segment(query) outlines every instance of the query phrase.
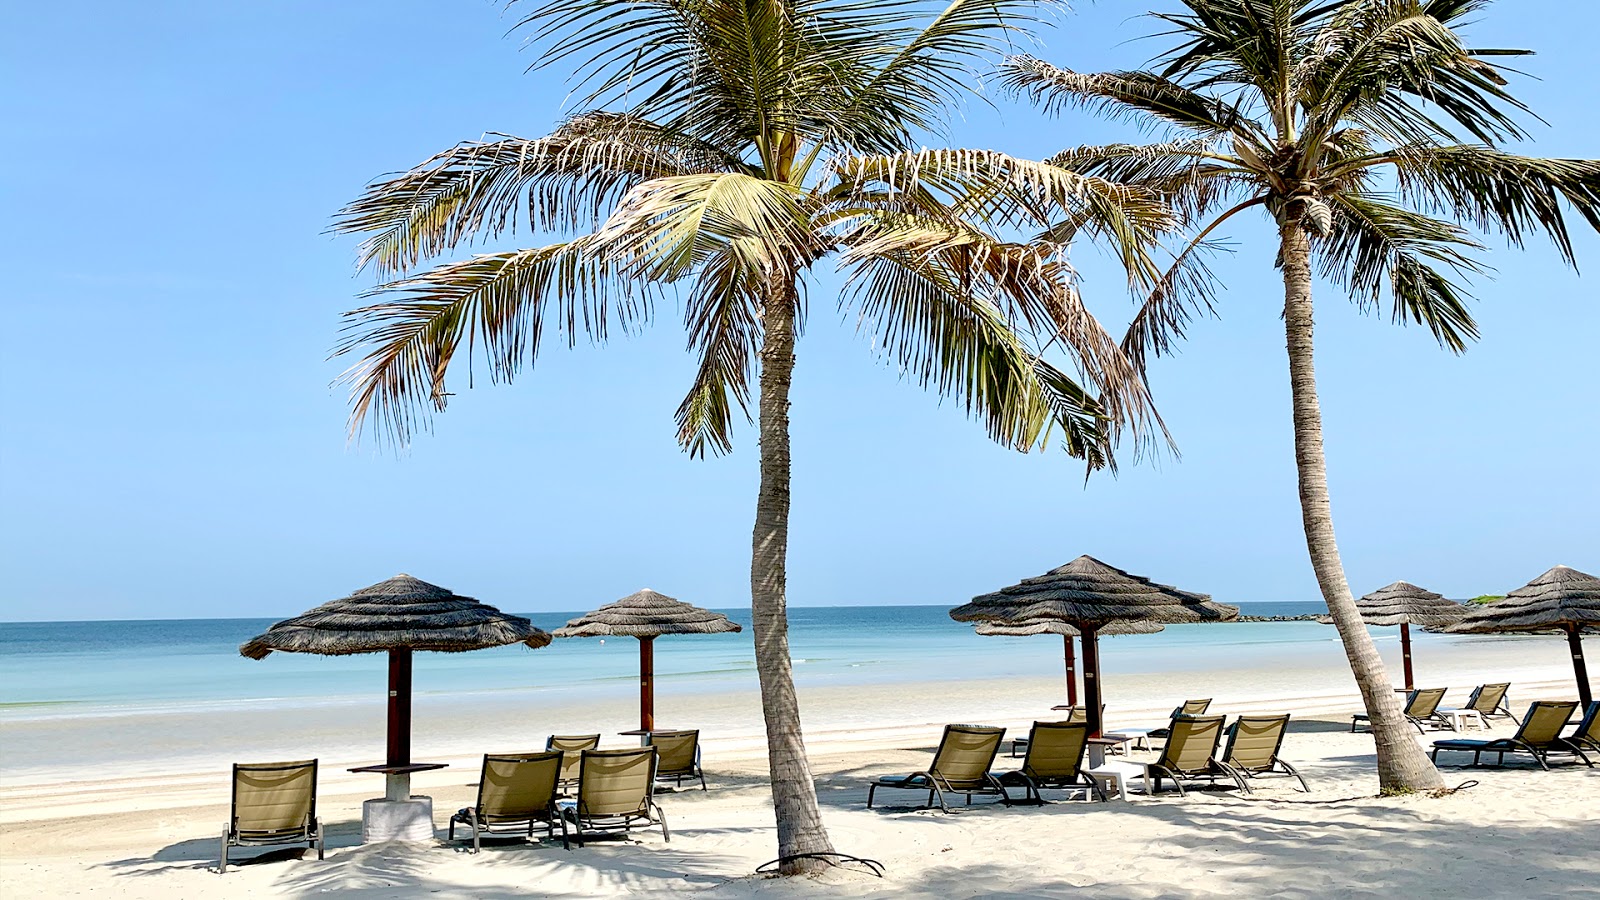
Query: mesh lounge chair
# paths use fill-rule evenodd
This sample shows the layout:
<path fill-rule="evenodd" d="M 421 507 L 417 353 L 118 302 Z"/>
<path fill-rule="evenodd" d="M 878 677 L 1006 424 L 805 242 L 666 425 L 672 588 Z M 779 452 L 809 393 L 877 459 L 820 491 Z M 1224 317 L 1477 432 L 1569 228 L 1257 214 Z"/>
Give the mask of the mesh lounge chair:
<path fill-rule="evenodd" d="M 1184 795 L 1182 781 L 1203 778 L 1213 781 L 1218 777 L 1227 777 L 1244 790 L 1249 791 L 1242 777 L 1225 764 L 1217 760 L 1217 749 L 1223 730 L 1224 716 L 1194 716 L 1180 715 L 1173 718 L 1169 736 L 1159 758 L 1148 766 L 1152 779 L 1151 793 L 1159 792 L 1163 775 L 1170 778 L 1176 786 L 1180 796 Z"/>
<path fill-rule="evenodd" d="M 1068 712 L 1068 717 L 1059 724 L 1072 724 L 1087 723 L 1087 706 L 1061 706 L 1053 707 L 1054 710 Z M 1016 738 L 1011 741 L 1010 755 L 1014 758 L 1024 755 L 1029 745 L 1029 738 Z M 1101 704 L 1102 721 L 1104 721 L 1105 704 Z"/>
<path fill-rule="evenodd" d="M 459 810 L 449 821 L 448 838 L 454 842 L 456 825 L 462 823 L 470 829 L 474 854 L 481 850 L 481 834 L 525 834 L 530 841 L 537 825 L 544 824 L 548 838 L 554 839 L 558 824 L 563 828 L 563 847 L 567 845 L 564 826 L 556 809 L 557 784 L 563 763 L 561 750 L 519 754 L 485 755 L 476 805 Z"/>
<path fill-rule="evenodd" d="M 1550 753 L 1571 753 L 1588 765 L 1593 765 L 1578 745 L 1568 743 L 1560 737 L 1561 730 L 1565 728 L 1578 705 L 1576 701 L 1536 701 L 1529 707 L 1516 734 L 1509 738 L 1490 740 L 1473 740 L 1459 739 L 1435 741 L 1431 756 L 1436 761 L 1440 750 L 1473 752 L 1472 766 L 1478 766 L 1484 752 L 1497 754 L 1496 765 L 1503 764 L 1505 753 L 1530 753 L 1543 769 L 1548 770 L 1548 757 Z"/>
<path fill-rule="evenodd" d="M 647 737 L 648 744 L 656 748 L 659 755 L 655 777 L 657 781 L 673 780 L 675 787 L 680 787 L 684 778 L 698 779 L 703 791 L 707 789 L 703 771 L 700 764 L 700 748 L 698 742 L 698 730 L 660 731 L 650 733 Z"/>
<path fill-rule="evenodd" d="M 579 766 L 582 750 L 597 749 L 601 735 L 593 735 L 551 735 L 547 740 L 546 751 L 562 751 L 562 757 L 558 785 L 562 789 L 569 789 L 577 784 Z"/>
<path fill-rule="evenodd" d="M 1414 689 L 1407 696 L 1407 701 L 1402 713 L 1405 717 L 1421 734 L 1430 726 L 1436 730 L 1442 728 L 1451 728 L 1449 720 L 1439 712 L 1439 706 L 1448 688 Z M 1352 716 L 1351 731 L 1356 732 L 1358 723 L 1371 721 L 1367 713 L 1360 713 Z"/>
<path fill-rule="evenodd" d="M 670 830 L 663 814 L 651 798 L 657 761 L 656 747 L 642 747 L 631 749 L 582 751 L 576 799 L 558 802 L 562 819 L 573 826 L 570 839 L 582 844 L 592 837 L 625 835 L 633 829 L 660 826 L 665 841 L 670 842 Z"/>
<path fill-rule="evenodd" d="M 936 802 L 941 810 L 948 812 L 945 793 L 965 794 L 967 806 L 974 795 L 999 796 L 1004 803 L 1009 803 L 1009 796 L 998 778 L 990 772 L 1005 730 L 1000 727 L 964 725 L 947 725 L 932 764 L 928 770 L 907 775 L 880 777 L 868 787 L 867 808 L 872 808 L 875 791 L 880 788 L 890 788 L 926 791 L 929 799 L 922 807 L 932 807 Z"/>
<path fill-rule="evenodd" d="M 1302 790 L 1310 792 L 1305 780 L 1293 767 L 1278 756 L 1291 717 L 1287 714 L 1277 716 L 1263 717 L 1241 716 L 1228 729 L 1228 740 L 1222 760 L 1224 766 L 1241 776 L 1239 783 L 1250 793 L 1248 779 L 1273 772 L 1281 772 L 1297 779 Z"/>
<path fill-rule="evenodd" d="M 1064 789 L 1083 788 L 1086 800 L 1095 797 L 1105 801 L 1104 791 L 1096 781 L 1083 770 L 1083 762 L 1087 746 L 1088 727 L 1086 723 L 1056 722 L 1035 722 L 1030 730 L 1027 755 L 1020 770 L 1002 773 L 998 776 L 1001 785 L 1020 785 L 1025 789 L 1026 799 L 1018 802 L 1043 804 L 1040 788 Z"/>
<path fill-rule="evenodd" d="M 255 764 L 235 764 L 232 769 L 231 806 L 230 819 L 223 832 L 220 851 L 219 874 L 227 872 L 230 846 L 257 846 L 304 842 L 317 850 L 318 859 L 324 859 L 324 834 L 316 814 L 317 760 Z"/>
<path fill-rule="evenodd" d="M 1188 715 L 1195 716 L 1204 715 L 1208 710 L 1212 698 L 1205 698 L 1196 700 L 1186 700 L 1170 714 L 1169 720 L 1180 715 Z M 1170 727 L 1159 727 L 1145 732 L 1143 737 L 1165 739 L 1170 735 Z"/>
<path fill-rule="evenodd" d="M 1487 726 L 1492 718 L 1509 718 L 1514 723 L 1520 726 L 1520 722 L 1510 710 L 1507 695 L 1510 683 L 1482 684 L 1474 689 L 1465 708 L 1477 712 Z"/>
<path fill-rule="evenodd" d="M 1575 731 L 1570 735 L 1563 739 L 1564 743 L 1571 747 L 1576 753 L 1589 752 L 1600 754 L 1600 701 L 1593 701 L 1589 706 Z"/>

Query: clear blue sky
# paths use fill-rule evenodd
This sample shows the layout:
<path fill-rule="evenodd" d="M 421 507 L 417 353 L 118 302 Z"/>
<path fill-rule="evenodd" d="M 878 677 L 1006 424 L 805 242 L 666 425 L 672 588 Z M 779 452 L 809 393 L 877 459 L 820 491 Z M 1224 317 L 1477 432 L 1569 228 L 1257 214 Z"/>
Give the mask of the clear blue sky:
<path fill-rule="evenodd" d="M 325 360 L 343 312 L 370 280 L 353 272 L 353 239 L 324 234 L 331 214 L 370 179 L 490 130 L 542 135 L 564 114 L 560 73 L 522 71 L 533 60 L 497 4 L 481 0 L 14 4 L 0 39 L 4 291 L 0 620 L 287 615 L 404 570 L 514 611 L 591 608 L 645 585 L 710 607 L 746 604 L 756 453 L 749 428 L 731 457 L 695 462 L 675 449 L 672 415 L 693 370 L 672 308 L 649 333 L 601 348 L 553 349 L 516 385 L 467 387 L 406 454 L 346 445 L 339 363 Z M 1085 554 L 1231 602 L 1317 598 L 1298 523 L 1277 273 L 1269 233 L 1255 223 L 1234 231 L 1238 252 L 1216 266 L 1228 286 L 1220 320 L 1198 323 L 1181 355 L 1155 366 L 1156 396 L 1184 455 L 1083 484 L 1080 465 L 1058 451 L 1025 456 L 997 448 L 957 409 L 904 382 L 831 307 L 828 278 L 818 284 L 796 374 L 790 598 L 794 604 L 956 603 Z M 1572 275 L 1547 248 L 1488 253 L 1498 277 L 1477 284 L 1484 339 L 1461 358 L 1440 351 L 1425 331 L 1361 315 L 1327 286 L 1320 287 L 1319 364 L 1336 522 L 1351 583 L 1361 593 L 1402 578 L 1455 597 L 1515 588 L 1557 562 L 1600 571 L 1600 400 L 1594 356 L 1600 240 L 1586 232 L 1577 241 L 1590 275 Z M 1474 33 L 1494 44 L 1537 48 L 1515 90 L 1549 121 L 1527 153 L 1600 157 L 1591 72 L 1600 6 L 1521 0 L 1492 7 Z M 1083 70 L 1137 66 L 1156 50 L 1142 1 L 1088 4 L 1044 36 L 1043 57 Z M 949 142 L 1031 155 L 1132 134 L 1079 114 L 1048 122 L 1021 105 L 970 108 Z M 1093 308 L 1118 333 L 1132 310 L 1112 271 L 1087 247 L 1079 251 Z"/>

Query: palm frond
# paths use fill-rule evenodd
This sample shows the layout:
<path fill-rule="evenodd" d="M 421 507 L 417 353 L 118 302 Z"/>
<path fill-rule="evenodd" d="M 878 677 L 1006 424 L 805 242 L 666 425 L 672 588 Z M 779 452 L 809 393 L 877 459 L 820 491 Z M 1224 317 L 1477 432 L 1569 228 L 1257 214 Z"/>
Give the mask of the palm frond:
<path fill-rule="evenodd" d="M 689 348 L 700 356 L 694 383 L 676 413 L 678 443 L 692 456 L 701 457 L 708 451 L 718 455 L 732 450 L 733 406 L 749 419 L 749 383 L 761 335 L 759 304 L 761 283 L 751 281 L 740 262 L 742 254 L 724 253 L 713 256 L 698 273 L 695 289 L 686 309 Z"/>
<path fill-rule="evenodd" d="M 1080 73 L 1052 65 L 1025 54 L 1008 58 L 1002 66 L 1002 84 L 1011 91 L 1024 95 L 1050 115 L 1068 108 L 1082 108 L 1101 115 L 1144 123 L 1152 119 L 1207 137 L 1240 131 L 1257 137 L 1261 136 L 1256 124 L 1237 106 L 1197 93 L 1173 81 L 1148 72 Z"/>

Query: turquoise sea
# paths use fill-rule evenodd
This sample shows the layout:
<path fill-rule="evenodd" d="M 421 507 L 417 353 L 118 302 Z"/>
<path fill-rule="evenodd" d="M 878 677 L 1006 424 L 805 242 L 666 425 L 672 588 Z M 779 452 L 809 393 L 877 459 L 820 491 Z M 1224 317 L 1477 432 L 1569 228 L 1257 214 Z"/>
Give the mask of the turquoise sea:
<path fill-rule="evenodd" d="M 78 622 L 0 623 L 0 722 L 174 711 L 193 712 L 212 706 L 317 706 L 350 702 L 369 705 L 385 674 L 383 655 L 328 657 L 276 653 L 259 662 L 240 657 L 237 645 L 272 625 L 273 618 Z M 964 679 L 1061 676 L 1061 642 L 1053 636 L 1018 638 L 978 637 L 970 627 L 950 620 L 945 606 L 792 607 L 791 649 L 800 686 L 940 681 L 950 677 L 950 661 L 959 659 Z M 540 651 L 518 646 L 461 654 L 421 653 L 416 660 L 415 689 L 419 699 L 510 690 L 557 692 L 575 697 L 636 691 L 637 643 L 630 638 L 558 640 Z M 1315 645 L 1324 652 L 1336 638 L 1332 628 L 1311 622 L 1172 625 L 1160 634 L 1102 639 L 1103 667 L 1125 673 L 1203 670 L 1224 661 L 1231 665 L 1266 665 Z M 747 629 L 740 634 L 670 637 L 656 641 L 657 684 L 679 693 L 739 690 L 755 682 L 748 610 L 723 610 Z M 1323 611 L 1320 603 L 1259 603 L 1242 605 L 1245 615 L 1294 615 Z M 528 613 L 537 625 L 552 630 L 579 613 Z M 1392 639 L 1396 629 L 1378 629 L 1375 636 Z M 1418 641 L 1447 640 L 1441 636 L 1419 635 Z"/>

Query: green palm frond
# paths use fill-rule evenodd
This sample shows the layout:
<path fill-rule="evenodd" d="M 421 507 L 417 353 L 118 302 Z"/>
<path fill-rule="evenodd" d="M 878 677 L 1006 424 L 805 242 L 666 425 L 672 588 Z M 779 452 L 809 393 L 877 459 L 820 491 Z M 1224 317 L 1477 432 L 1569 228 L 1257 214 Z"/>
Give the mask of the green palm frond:
<path fill-rule="evenodd" d="M 511 381 L 523 365 L 533 363 L 548 328 L 554 328 L 572 344 L 581 333 L 603 341 L 612 327 L 628 328 L 649 316 L 652 299 L 647 286 L 636 286 L 621 277 L 616 264 L 593 252 L 583 239 L 526 250 L 481 255 L 459 262 L 444 264 L 412 278 L 381 285 L 364 295 L 391 298 L 347 313 L 342 338 L 333 355 L 364 354 L 339 379 L 352 393 L 351 435 L 359 434 L 369 417 L 398 444 L 406 444 L 428 409 L 443 410 L 446 404 L 445 374 L 464 340 L 470 351 L 480 344 L 493 381 Z"/>
<path fill-rule="evenodd" d="M 723 253 L 715 256 L 702 267 L 691 300 L 686 306 L 689 347 L 701 359 L 693 385 L 676 412 L 678 442 L 691 456 L 702 457 L 709 451 L 719 455 L 732 449 L 733 408 L 736 404 L 742 417 L 749 419 L 749 385 L 760 340 L 760 281 L 752 281 L 740 260 L 745 254 Z"/>

